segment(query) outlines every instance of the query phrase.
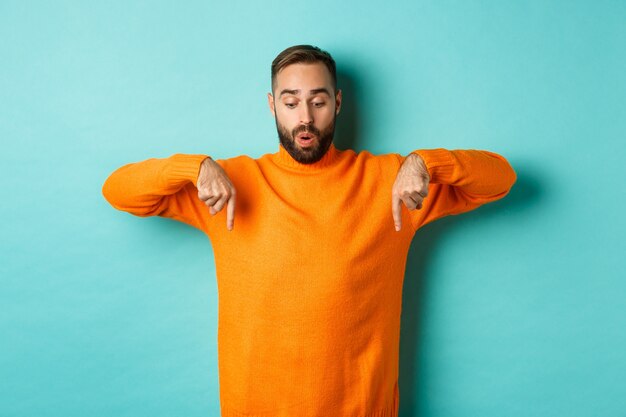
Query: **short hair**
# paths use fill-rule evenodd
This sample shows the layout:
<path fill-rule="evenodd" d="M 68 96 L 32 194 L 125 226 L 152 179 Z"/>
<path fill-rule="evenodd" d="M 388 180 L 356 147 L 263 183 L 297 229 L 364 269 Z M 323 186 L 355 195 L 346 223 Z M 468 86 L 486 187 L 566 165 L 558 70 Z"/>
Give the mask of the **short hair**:
<path fill-rule="evenodd" d="M 332 81 L 335 92 L 337 88 L 336 73 L 336 65 L 334 60 L 329 53 L 315 46 L 309 45 L 297 45 L 288 48 L 279 53 L 273 61 L 271 67 L 271 80 L 272 94 L 275 87 L 277 74 L 284 68 L 290 65 L 300 63 L 314 63 L 321 62 L 328 68 Z"/>

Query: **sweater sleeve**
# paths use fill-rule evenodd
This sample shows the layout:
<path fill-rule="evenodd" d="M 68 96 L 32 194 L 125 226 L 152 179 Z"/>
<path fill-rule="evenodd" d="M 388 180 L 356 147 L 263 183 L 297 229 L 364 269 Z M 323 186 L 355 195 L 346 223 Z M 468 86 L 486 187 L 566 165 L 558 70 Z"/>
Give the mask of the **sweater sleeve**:
<path fill-rule="evenodd" d="M 206 218 L 208 210 L 198 197 L 196 184 L 201 162 L 208 156 L 204 155 L 175 154 L 169 157 L 160 159 L 153 158 L 138 162 L 126 164 L 113 172 L 105 181 L 102 188 L 102 193 L 106 200 L 115 208 L 141 217 L 156 216 L 168 217 L 185 223 L 204 231 L 206 230 Z"/>
<path fill-rule="evenodd" d="M 413 152 L 419 155 L 424 161 L 430 175 L 429 194 L 424 200 L 422 209 L 412 211 L 411 215 L 415 230 L 426 224 L 444 216 L 458 214 L 472 210 L 482 205 L 502 198 L 508 194 L 516 179 L 516 173 L 505 158 L 495 153 L 481 150 L 449 150 L 438 148 L 439 149 L 417 150 Z"/>

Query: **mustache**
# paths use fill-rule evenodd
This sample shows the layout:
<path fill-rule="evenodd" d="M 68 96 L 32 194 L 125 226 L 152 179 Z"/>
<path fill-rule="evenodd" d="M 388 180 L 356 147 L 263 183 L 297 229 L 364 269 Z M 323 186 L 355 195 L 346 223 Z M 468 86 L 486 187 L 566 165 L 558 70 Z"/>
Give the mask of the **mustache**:
<path fill-rule="evenodd" d="M 292 131 L 292 135 L 294 138 L 300 133 L 310 133 L 320 137 L 321 133 L 315 126 L 310 125 L 301 125 L 296 128 Z"/>

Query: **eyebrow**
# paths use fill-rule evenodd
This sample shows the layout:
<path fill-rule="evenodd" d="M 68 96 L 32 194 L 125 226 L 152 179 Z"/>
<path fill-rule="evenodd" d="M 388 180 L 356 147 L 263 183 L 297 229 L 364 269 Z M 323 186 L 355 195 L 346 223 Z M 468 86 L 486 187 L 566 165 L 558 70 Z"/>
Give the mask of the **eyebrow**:
<path fill-rule="evenodd" d="M 313 89 L 309 91 L 309 94 L 312 95 L 323 93 L 327 95 L 329 97 L 331 97 L 331 95 L 327 88 L 318 88 L 317 89 Z M 283 89 L 278 97 L 282 97 L 282 95 L 287 94 L 297 95 L 302 91 L 298 89 L 293 90 L 287 89 Z"/>

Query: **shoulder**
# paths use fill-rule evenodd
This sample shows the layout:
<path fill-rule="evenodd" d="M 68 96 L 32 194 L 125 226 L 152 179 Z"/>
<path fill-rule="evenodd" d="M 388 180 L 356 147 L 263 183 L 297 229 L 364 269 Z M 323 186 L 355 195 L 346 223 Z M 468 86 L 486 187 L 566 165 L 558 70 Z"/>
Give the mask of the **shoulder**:
<path fill-rule="evenodd" d="M 393 168 L 397 169 L 403 161 L 405 159 L 401 155 L 396 153 L 376 154 L 366 150 L 362 150 L 358 152 L 351 150 L 341 151 L 344 152 L 350 152 L 350 157 L 356 162 L 374 166 L 378 166 L 382 168 Z"/>
<path fill-rule="evenodd" d="M 247 155 L 238 155 L 240 156 L 229 157 L 231 158 L 216 159 L 215 161 L 224 168 L 231 167 L 240 167 L 251 166 L 257 163 L 255 159 Z"/>

